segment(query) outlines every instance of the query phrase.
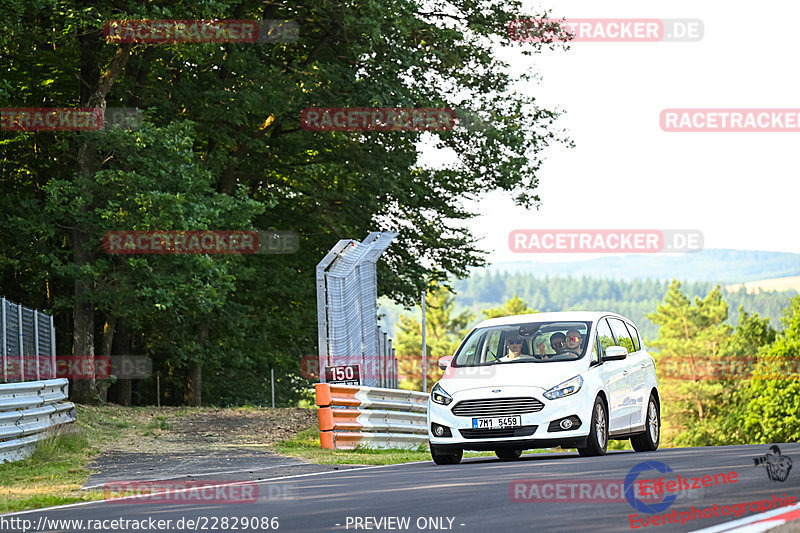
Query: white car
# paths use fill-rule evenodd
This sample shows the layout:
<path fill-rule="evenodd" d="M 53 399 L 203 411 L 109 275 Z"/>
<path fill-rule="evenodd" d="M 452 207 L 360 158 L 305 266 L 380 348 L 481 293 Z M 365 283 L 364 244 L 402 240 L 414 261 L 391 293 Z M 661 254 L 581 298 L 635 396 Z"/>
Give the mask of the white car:
<path fill-rule="evenodd" d="M 453 356 L 439 358 L 439 365 L 446 374 L 432 389 L 428 405 L 428 435 L 432 457 L 436 464 L 455 464 L 460 462 L 463 450 L 494 451 L 501 460 L 515 460 L 526 449 L 558 446 L 577 449 L 582 457 L 606 454 L 608 439 L 630 439 L 635 451 L 655 451 L 660 441 L 660 400 L 653 357 L 646 350 L 637 329 L 630 320 L 616 314 L 604 312 L 559 312 L 522 315 L 485 320 L 476 326 L 463 340 Z"/>

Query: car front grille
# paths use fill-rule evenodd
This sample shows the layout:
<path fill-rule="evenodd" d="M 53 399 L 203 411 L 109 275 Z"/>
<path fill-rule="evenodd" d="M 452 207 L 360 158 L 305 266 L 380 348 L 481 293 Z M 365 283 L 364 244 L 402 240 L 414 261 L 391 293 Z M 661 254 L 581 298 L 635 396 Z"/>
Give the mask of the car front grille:
<path fill-rule="evenodd" d="M 458 430 L 465 439 L 480 439 L 493 438 L 514 437 L 529 436 L 534 434 L 538 426 L 534 425 L 532 426 L 520 426 L 511 428 L 493 429 L 460 429 Z"/>
<path fill-rule="evenodd" d="M 543 409 L 544 404 L 535 398 L 527 397 L 515 397 L 513 398 L 502 398 L 484 399 L 466 400 L 458 402 L 452 409 L 453 414 L 457 416 L 474 417 L 497 417 L 539 412 Z"/>

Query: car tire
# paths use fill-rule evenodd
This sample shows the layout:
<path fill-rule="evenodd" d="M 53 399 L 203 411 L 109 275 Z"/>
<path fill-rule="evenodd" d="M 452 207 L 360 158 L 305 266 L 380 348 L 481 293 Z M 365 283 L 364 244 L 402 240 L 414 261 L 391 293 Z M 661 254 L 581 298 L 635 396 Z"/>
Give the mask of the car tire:
<path fill-rule="evenodd" d="M 502 461 L 513 461 L 517 460 L 521 457 L 523 450 L 519 449 L 499 449 L 495 451 L 496 456 Z"/>
<path fill-rule="evenodd" d="M 638 452 L 642 452 L 655 451 L 659 446 L 661 430 L 660 423 L 660 408 L 652 393 L 649 398 L 645 424 L 646 428 L 643 433 L 631 437 L 631 443 L 634 450 Z"/>
<path fill-rule="evenodd" d="M 463 454 L 463 450 L 451 451 L 444 451 L 436 445 L 431 444 L 430 449 L 432 458 L 435 464 L 440 465 L 446 465 L 457 464 L 461 461 Z"/>
<path fill-rule="evenodd" d="M 578 451 L 581 456 L 601 456 L 606 454 L 608 442 L 608 414 L 604 402 L 597 396 L 593 407 L 591 420 L 590 431 L 587 441 L 587 446 L 584 448 L 578 448 Z"/>

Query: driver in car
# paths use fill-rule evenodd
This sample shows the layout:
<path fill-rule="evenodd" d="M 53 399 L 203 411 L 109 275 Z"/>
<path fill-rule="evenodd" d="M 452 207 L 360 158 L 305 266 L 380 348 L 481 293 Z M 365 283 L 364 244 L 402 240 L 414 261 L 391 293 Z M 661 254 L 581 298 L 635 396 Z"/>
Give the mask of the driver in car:
<path fill-rule="evenodd" d="M 499 359 L 501 361 L 507 361 L 516 359 L 521 357 L 522 343 L 523 342 L 521 337 L 517 335 L 514 335 L 507 340 L 508 352 L 505 356 Z"/>

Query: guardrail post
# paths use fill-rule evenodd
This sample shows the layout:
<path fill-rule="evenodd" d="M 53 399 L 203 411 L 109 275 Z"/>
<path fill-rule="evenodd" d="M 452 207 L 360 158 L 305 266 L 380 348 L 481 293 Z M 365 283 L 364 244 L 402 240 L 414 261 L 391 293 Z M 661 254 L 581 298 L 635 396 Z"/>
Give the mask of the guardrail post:
<path fill-rule="evenodd" d="M 20 372 L 20 381 L 25 381 L 24 351 L 23 327 L 22 305 L 17 303 L 18 321 L 19 346 Z"/>
<path fill-rule="evenodd" d="M 40 362 L 39 357 L 40 353 L 39 346 L 39 339 L 38 316 L 38 311 L 34 309 L 34 347 L 36 367 L 36 379 L 39 380 L 41 379 L 40 374 Z"/>
<path fill-rule="evenodd" d="M 57 376 L 56 346 L 56 340 L 54 323 L 54 319 L 52 315 L 49 317 L 50 327 L 50 337 L 51 355 L 50 353 L 51 361 L 51 378 L 56 380 Z"/>
<path fill-rule="evenodd" d="M 7 363 L 6 359 L 7 349 L 7 338 L 6 315 L 6 298 L 0 298 L 0 326 L 2 329 L 2 381 L 7 382 Z"/>

